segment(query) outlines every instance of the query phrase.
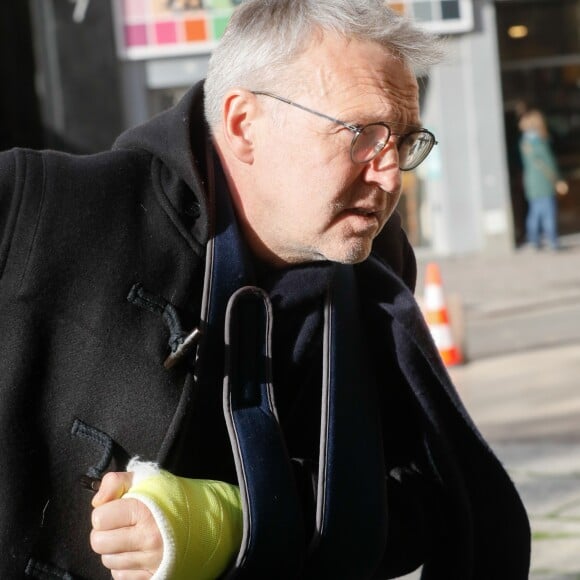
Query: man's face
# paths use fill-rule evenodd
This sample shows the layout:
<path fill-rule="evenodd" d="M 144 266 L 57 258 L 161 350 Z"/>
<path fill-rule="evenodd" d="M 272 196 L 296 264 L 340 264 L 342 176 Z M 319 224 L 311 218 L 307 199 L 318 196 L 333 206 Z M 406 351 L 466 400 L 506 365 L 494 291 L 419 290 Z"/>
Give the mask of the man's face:
<path fill-rule="evenodd" d="M 254 250 L 275 265 L 321 260 L 356 263 L 369 256 L 372 242 L 394 210 L 401 193 L 401 176 L 396 149 L 396 137 L 392 136 L 386 149 L 374 160 L 365 164 L 354 164 L 350 157 L 350 145 L 354 134 L 347 129 L 299 109 L 264 96 L 255 96 L 259 112 L 254 135 L 253 162 L 251 166 L 252 187 L 240 195 L 237 208 Z M 363 124 L 380 121 L 419 125 L 418 91 L 415 78 L 399 60 L 385 54 L 383 49 L 375 44 L 326 35 L 322 42 L 314 44 L 295 64 L 296 88 L 290 97 L 300 104 L 348 123 Z"/>

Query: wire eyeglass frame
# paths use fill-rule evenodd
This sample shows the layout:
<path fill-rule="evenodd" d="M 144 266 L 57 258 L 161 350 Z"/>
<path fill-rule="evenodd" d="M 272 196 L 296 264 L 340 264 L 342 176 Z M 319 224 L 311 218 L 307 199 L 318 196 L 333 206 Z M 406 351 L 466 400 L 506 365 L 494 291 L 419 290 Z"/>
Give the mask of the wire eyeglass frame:
<path fill-rule="evenodd" d="M 266 96 L 272 98 L 341 126 L 353 133 L 350 150 L 350 156 L 353 163 L 362 164 L 368 163 L 377 157 L 387 146 L 391 136 L 398 136 L 397 147 L 399 155 L 399 170 L 408 171 L 414 169 L 422 163 L 437 143 L 434 134 L 427 129 L 419 127 L 405 133 L 395 133 L 390 126 L 398 123 L 376 122 L 364 125 L 348 123 L 312 109 L 281 96 L 265 91 L 249 91 L 255 95 Z M 371 146 L 367 148 L 367 155 L 360 156 L 356 155 L 356 151 L 365 151 L 356 145 L 362 143 L 360 136 L 370 136 L 369 128 L 381 129 L 386 131 L 385 135 L 379 139 L 375 140 Z M 411 141 L 409 151 L 412 151 L 416 143 L 421 143 L 421 149 L 416 160 L 409 164 L 401 163 L 404 144 L 408 146 Z M 414 144 L 410 139 L 415 139 Z"/>

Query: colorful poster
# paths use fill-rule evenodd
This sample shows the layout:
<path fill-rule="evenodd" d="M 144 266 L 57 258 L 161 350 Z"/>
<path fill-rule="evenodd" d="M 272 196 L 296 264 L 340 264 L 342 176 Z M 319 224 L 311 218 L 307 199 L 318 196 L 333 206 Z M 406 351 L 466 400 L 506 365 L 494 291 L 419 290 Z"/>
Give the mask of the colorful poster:
<path fill-rule="evenodd" d="M 124 59 L 145 59 L 192 54 L 209 53 L 221 37 L 234 9 L 243 0 L 112 0 L 114 13 L 116 38 L 119 56 Z"/>
<path fill-rule="evenodd" d="M 119 56 L 124 59 L 145 59 L 192 54 L 208 54 L 220 39 L 235 7 L 244 0 L 111 0 L 113 4 L 117 44 Z M 419 22 L 428 29 L 440 34 L 449 34 L 469 31 L 473 29 L 473 0 L 386 0 L 389 6 Z"/>
<path fill-rule="evenodd" d="M 427 29 L 439 34 L 452 34 L 473 30 L 473 0 L 387 0 L 388 5 L 399 12 L 408 16 L 418 22 Z"/>

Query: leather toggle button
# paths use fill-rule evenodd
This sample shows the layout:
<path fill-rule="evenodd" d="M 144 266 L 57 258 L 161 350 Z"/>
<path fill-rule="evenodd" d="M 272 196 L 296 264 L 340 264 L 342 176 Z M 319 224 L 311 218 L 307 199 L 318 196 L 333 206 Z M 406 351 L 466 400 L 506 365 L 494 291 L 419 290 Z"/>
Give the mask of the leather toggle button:
<path fill-rule="evenodd" d="M 163 365 L 165 369 L 170 369 L 174 366 L 189 353 L 198 343 L 202 333 L 199 328 L 195 328 L 177 347 L 175 351 L 171 352 L 164 362 Z"/>
<path fill-rule="evenodd" d="M 88 490 L 96 493 L 99 489 L 101 484 L 101 480 L 97 478 L 91 477 L 87 475 L 80 476 L 80 483 L 82 487 Z"/>

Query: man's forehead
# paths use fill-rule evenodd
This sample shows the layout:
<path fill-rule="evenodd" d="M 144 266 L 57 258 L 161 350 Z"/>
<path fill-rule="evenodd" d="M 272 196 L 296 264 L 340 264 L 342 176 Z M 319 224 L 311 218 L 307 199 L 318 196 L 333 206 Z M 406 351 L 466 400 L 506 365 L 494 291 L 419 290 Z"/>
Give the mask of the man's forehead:
<path fill-rule="evenodd" d="M 314 108 L 326 107 L 326 112 L 348 121 L 362 123 L 391 119 L 414 123 L 418 122 L 418 87 L 416 78 L 401 59 L 386 47 L 373 42 L 346 38 L 330 33 L 317 38 L 292 65 L 287 92 L 290 97 Z"/>
<path fill-rule="evenodd" d="M 417 80 L 404 61 L 380 44 L 367 41 L 348 40 L 329 36 L 323 42 L 312 44 L 295 63 L 296 90 L 302 85 L 311 94 L 323 97 L 344 90 L 348 91 L 359 87 L 363 90 L 379 89 L 388 98 L 392 92 L 405 91 L 410 99 L 417 93 Z"/>
<path fill-rule="evenodd" d="M 407 83 L 393 82 L 392 76 L 379 83 L 370 83 L 366 85 L 354 83 L 345 86 L 329 102 L 333 107 L 333 112 L 342 118 L 360 123 L 370 123 L 380 121 L 400 121 L 406 124 L 419 124 L 419 108 L 418 87 L 415 81 Z"/>

